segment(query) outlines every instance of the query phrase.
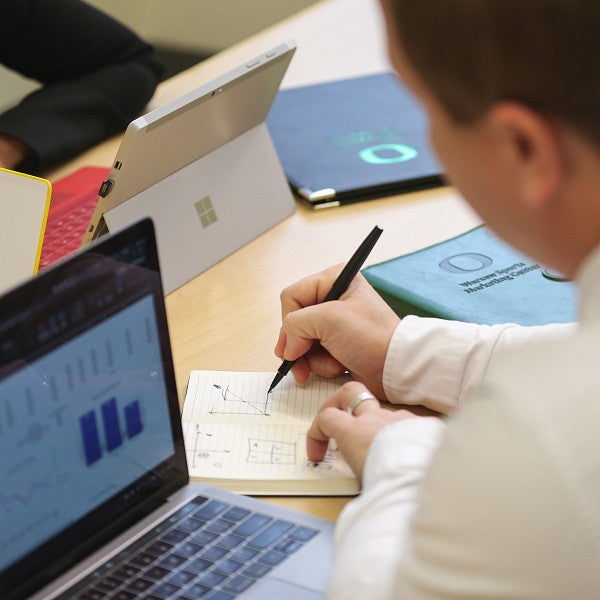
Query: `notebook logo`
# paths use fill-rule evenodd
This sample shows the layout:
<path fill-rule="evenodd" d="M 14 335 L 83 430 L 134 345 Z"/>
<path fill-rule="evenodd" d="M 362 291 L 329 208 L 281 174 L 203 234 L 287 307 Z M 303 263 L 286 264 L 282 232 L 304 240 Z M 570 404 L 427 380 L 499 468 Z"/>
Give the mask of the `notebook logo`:
<path fill-rule="evenodd" d="M 217 221 L 217 216 L 209 196 L 206 196 L 200 200 L 195 203 L 195 207 L 201 223 L 203 228 L 206 228 Z"/>
<path fill-rule="evenodd" d="M 464 273 L 476 271 L 489 267 L 494 261 L 489 257 L 479 253 L 467 252 L 448 257 L 439 263 L 439 267 L 444 270 L 453 273 Z"/>
<path fill-rule="evenodd" d="M 365 162 L 369 164 L 376 164 L 380 165 L 387 164 L 393 164 L 408 161 L 418 157 L 418 151 L 413 147 L 408 145 L 396 143 L 387 143 L 368 147 L 359 152 L 359 157 Z"/>

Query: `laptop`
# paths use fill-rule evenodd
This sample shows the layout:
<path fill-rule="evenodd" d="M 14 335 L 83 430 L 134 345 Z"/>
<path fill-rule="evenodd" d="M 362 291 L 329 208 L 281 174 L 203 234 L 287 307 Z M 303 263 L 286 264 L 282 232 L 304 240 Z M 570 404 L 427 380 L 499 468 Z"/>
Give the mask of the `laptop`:
<path fill-rule="evenodd" d="M 60 262 L 0 298 L 0 597 L 4 599 L 150 599 L 320 598 L 329 572 L 333 524 L 247 497 L 189 481 L 154 232 L 151 220 L 145 219 Z"/>
<path fill-rule="evenodd" d="M 31 277 L 37 272 L 51 193 L 51 185 L 47 180 L 15 171 L 0 168 L 0 213 L 1 219 L 0 250 L 0 292 L 7 290 L 23 280 Z"/>
<path fill-rule="evenodd" d="M 69 254 L 78 250 L 98 200 L 98 191 L 109 171 L 107 167 L 84 166 L 52 183 L 52 193 L 39 264 L 40 271 Z"/>
<path fill-rule="evenodd" d="M 265 123 L 265 119 L 295 50 L 294 42 L 287 42 L 269 50 L 216 79 L 134 120 L 127 128 L 108 176 L 100 188 L 100 197 L 83 240 L 85 244 L 110 231 L 126 226 L 144 216 L 151 216 L 155 222 L 165 293 L 169 293 L 293 213 L 295 202 Z"/>
<path fill-rule="evenodd" d="M 406 192 L 441 185 L 443 171 L 430 146 L 426 115 L 417 102 L 393 73 L 386 72 L 332 81 L 282 90 L 278 93 L 267 119 L 267 123 L 286 175 L 294 192 L 313 208 L 327 208 L 392 194 Z"/>

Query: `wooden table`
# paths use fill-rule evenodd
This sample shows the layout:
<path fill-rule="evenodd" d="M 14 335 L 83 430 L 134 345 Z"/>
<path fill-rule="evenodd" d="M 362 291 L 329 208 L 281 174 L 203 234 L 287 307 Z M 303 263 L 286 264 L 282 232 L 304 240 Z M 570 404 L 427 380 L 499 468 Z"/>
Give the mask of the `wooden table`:
<path fill-rule="evenodd" d="M 279 293 L 283 287 L 304 276 L 348 259 L 358 244 L 376 223 L 385 231 L 366 264 L 381 261 L 425 246 L 463 232 L 480 222 L 452 188 L 444 187 L 316 211 L 298 202 L 296 213 L 168 296 L 166 300 L 178 389 L 182 402 L 190 370 L 197 369 L 239 371 L 274 371 L 280 363 L 273 353 L 280 325 Z M 325 0 L 205 61 L 161 84 L 149 108 L 154 108 L 206 82 L 284 40 L 294 38 L 298 48 L 283 82 L 283 88 L 390 70 L 379 5 L 373 0 Z M 279 497 L 266 500 L 333 520 L 347 502 L 348 498 Z M 51 180 L 63 176 L 84 165 L 111 165 L 121 138 L 115 137 L 83 154 L 75 160 L 48 175 Z"/>

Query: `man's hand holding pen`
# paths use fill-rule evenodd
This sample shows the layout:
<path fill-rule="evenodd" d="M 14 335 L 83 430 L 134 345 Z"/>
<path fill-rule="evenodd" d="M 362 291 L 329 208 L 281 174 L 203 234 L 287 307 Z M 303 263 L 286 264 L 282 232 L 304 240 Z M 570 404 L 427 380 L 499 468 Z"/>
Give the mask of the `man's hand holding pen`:
<path fill-rule="evenodd" d="M 330 281 L 326 276 L 324 280 L 318 275 L 314 278 L 305 279 L 306 286 L 300 284 L 297 300 L 292 294 L 291 311 L 319 303 L 323 304 L 338 300 L 348 289 L 359 273 L 361 268 L 381 235 L 383 230 L 376 225 L 362 242 L 346 264 L 337 272 L 337 276 Z M 291 369 L 300 355 L 291 357 L 289 355 L 290 350 L 284 341 L 282 348 L 282 353 L 285 357 L 276 374 L 267 392 L 270 393 L 281 380 Z M 307 338 L 304 351 L 308 351 L 312 344 Z M 313 334 L 312 339 L 316 341 L 321 339 Z M 284 307 L 283 312 L 284 320 L 287 312 Z M 282 293 L 282 305 L 285 300 Z"/>
<path fill-rule="evenodd" d="M 319 462 L 324 458 L 330 438 L 334 438 L 346 460 L 360 482 L 368 450 L 374 438 L 381 429 L 390 423 L 415 417 L 414 413 L 404 410 L 390 411 L 381 407 L 379 400 L 386 398 L 382 380 L 384 364 L 389 343 L 400 319 L 359 272 L 382 230 L 376 226 L 363 242 L 346 265 L 339 265 L 301 280 L 281 292 L 282 325 L 274 353 L 283 361 L 270 387 L 269 393 L 290 369 L 298 382 L 304 383 L 312 373 L 327 378 L 335 378 L 349 371 L 353 379 L 338 390 L 322 405 L 307 434 L 307 455 L 310 461 Z"/>
<path fill-rule="evenodd" d="M 385 399 L 382 382 L 383 366 L 389 341 L 400 319 L 382 299 L 361 274 L 357 275 L 339 300 L 325 303 L 320 302 L 342 268 L 338 265 L 318 274 L 306 278 L 286 288 L 281 295 L 283 325 L 274 353 L 282 359 L 296 360 L 292 370 L 297 381 L 304 382 L 311 373 L 328 378 L 338 377 L 346 371 L 350 372 L 355 380 L 363 382 L 378 398 Z"/>

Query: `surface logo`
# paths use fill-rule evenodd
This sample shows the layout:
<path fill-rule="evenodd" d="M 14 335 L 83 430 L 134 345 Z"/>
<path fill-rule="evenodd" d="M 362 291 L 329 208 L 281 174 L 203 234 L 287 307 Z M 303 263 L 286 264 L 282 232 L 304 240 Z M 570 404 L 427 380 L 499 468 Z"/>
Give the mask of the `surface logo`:
<path fill-rule="evenodd" d="M 205 228 L 217 221 L 217 216 L 212 204 L 209 195 L 200 200 L 195 203 L 195 207 L 197 212 L 203 228 Z"/>

